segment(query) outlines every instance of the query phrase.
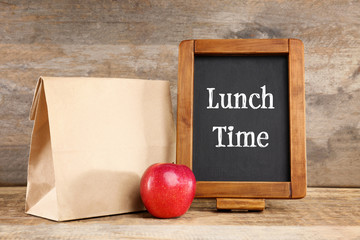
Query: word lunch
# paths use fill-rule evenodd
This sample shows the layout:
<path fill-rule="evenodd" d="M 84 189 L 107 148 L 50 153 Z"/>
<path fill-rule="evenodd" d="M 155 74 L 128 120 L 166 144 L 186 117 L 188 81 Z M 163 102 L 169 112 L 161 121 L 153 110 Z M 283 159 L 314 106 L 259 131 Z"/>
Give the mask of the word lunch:
<path fill-rule="evenodd" d="M 261 93 L 251 93 L 248 98 L 245 93 L 234 93 L 236 94 L 228 93 L 219 93 L 220 100 L 220 108 L 219 106 L 219 102 L 214 101 L 214 94 L 215 88 L 207 88 L 209 96 L 209 103 L 206 109 L 217 109 L 221 108 L 226 109 L 247 109 L 247 102 L 249 107 L 253 109 L 274 109 L 273 98 L 273 94 L 266 92 L 266 85 L 261 87 Z M 269 103 L 266 107 L 266 101 L 267 97 L 269 99 Z M 225 94 L 227 97 L 227 102 L 225 105 Z M 254 103 L 254 98 L 256 98 L 257 103 Z"/>
<path fill-rule="evenodd" d="M 207 109 L 227 109 L 231 110 L 242 109 L 255 109 L 253 110 L 262 109 L 275 109 L 274 104 L 274 99 L 273 94 L 266 91 L 266 85 L 259 88 L 261 89 L 260 93 L 252 93 L 248 95 L 244 93 L 218 93 L 218 95 L 215 94 L 216 88 L 207 88 L 208 94 L 208 104 Z M 212 131 L 217 134 L 217 143 L 215 146 L 216 148 L 227 147 L 257 147 L 264 148 L 268 146 L 269 135 L 266 131 L 262 131 L 257 135 L 252 131 L 240 131 L 234 132 L 235 126 L 213 126 Z M 222 143 L 225 135 L 228 144 Z"/>

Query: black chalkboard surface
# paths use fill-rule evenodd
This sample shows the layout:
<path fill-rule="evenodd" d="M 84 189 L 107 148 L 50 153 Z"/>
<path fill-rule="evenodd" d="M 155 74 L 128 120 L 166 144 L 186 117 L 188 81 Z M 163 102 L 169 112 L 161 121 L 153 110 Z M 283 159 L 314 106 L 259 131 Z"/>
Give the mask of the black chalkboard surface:
<path fill-rule="evenodd" d="M 194 90 L 193 113 L 193 171 L 197 181 L 290 181 L 289 125 L 288 67 L 288 56 L 195 56 L 194 65 Z M 248 133 L 253 131 L 252 135 L 247 135 L 248 144 L 236 147 L 237 136 L 234 134 L 239 131 Z M 267 132 L 268 138 L 261 141 L 261 147 L 257 143 L 256 138 L 260 132 Z M 231 94 L 230 103 L 233 108 L 224 109 L 221 105 L 221 98 L 220 94 L 225 94 L 223 105 L 229 107 L 228 94 Z M 235 109 L 235 93 L 244 93 L 240 100 L 237 108 Z M 233 129 L 232 146 L 228 148 L 229 142 L 229 127 Z M 212 107 L 218 104 L 219 108 L 209 108 L 209 97 L 212 93 Z M 222 147 L 217 147 L 219 134 L 222 134 Z M 264 94 L 272 94 L 272 100 L 268 95 L 262 104 L 262 99 Z M 254 93 L 260 94 L 251 97 L 253 109 L 250 105 L 250 96 Z M 242 135 L 240 139 L 244 142 L 246 136 Z M 251 146 L 252 137 L 256 143 Z M 244 98 L 246 103 L 240 106 Z M 271 99 L 273 106 L 269 109 Z M 214 126 L 223 128 L 217 128 L 213 131 Z M 265 104 L 263 109 L 259 106 Z"/>
<path fill-rule="evenodd" d="M 177 122 L 176 163 L 185 165 L 192 169 L 197 180 L 195 198 L 217 198 L 217 209 L 232 209 L 263 210 L 265 206 L 265 199 L 303 198 L 306 194 L 305 92 L 304 71 L 304 45 L 299 39 L 200 39 L 200 40 L 183 40 L 179 46 Z"/>

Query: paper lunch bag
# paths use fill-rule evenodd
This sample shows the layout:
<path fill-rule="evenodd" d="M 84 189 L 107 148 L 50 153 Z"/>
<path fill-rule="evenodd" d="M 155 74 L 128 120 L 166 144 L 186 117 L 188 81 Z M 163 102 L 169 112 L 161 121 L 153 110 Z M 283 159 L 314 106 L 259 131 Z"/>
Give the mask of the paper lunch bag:
<path fill-rule="evenodd" d="M 34 121 L 29 160 L 26 199 L 26 213 L 58 221 L 68 220 L 123 213 L 144 210 L 140 197 L 139 190 L 140 178 L 147 167 L 156 162 L 175 162 L 175 128 L 173 120 L 169 85 L 169 81 L 108 78 L 68 78 L 42 77 L 38 80 L 30 113 L 30 119 Z"/>

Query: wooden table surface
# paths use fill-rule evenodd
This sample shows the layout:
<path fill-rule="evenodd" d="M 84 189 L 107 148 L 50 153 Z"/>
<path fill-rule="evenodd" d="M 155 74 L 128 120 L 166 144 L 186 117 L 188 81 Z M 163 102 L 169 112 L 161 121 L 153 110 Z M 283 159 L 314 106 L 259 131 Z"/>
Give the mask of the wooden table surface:
<path fill-rule="evenodd" d="M 156 219 L 146 212 L 126 214 L 59 223 L 31 216 L 24 213 L 25 187 L 0 188 L 0 239 L 360 239 L 360 188 L 308 188 L 308 193 L 306 198 L 299 200 L 266 200 L 266 209 L 262 212 L 220 212 L 215 210 L 215 201 L 211 199 L 195 199 L 189 211 L 184 216 L 174 219 Z"/>

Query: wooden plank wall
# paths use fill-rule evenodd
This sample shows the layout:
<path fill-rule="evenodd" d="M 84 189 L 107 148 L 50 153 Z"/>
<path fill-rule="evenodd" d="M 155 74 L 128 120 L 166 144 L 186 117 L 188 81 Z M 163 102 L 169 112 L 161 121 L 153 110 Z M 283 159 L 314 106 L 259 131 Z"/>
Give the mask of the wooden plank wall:
<path fill-rule="evenodd" d="M 123 77 L 170 80 L 174 112 L 176 108 L 178 45 L 184 39 L 219 38 L 300 38 L 305 44 L 305 74 L 306 82 L 308 182 L 310 186 L 360 186 L 360 1 L 272 1 L 238 1 L 234 0 L 220 1 L 175 1 L 94 1 L 70 0 L 48 1 L 2 0 L 0 7 L 0 185 L 26 184 L 27 161 L 32 122 L 27 119 L 33 92 L 37 79 L 40 75 L 53 76 Z"/>

